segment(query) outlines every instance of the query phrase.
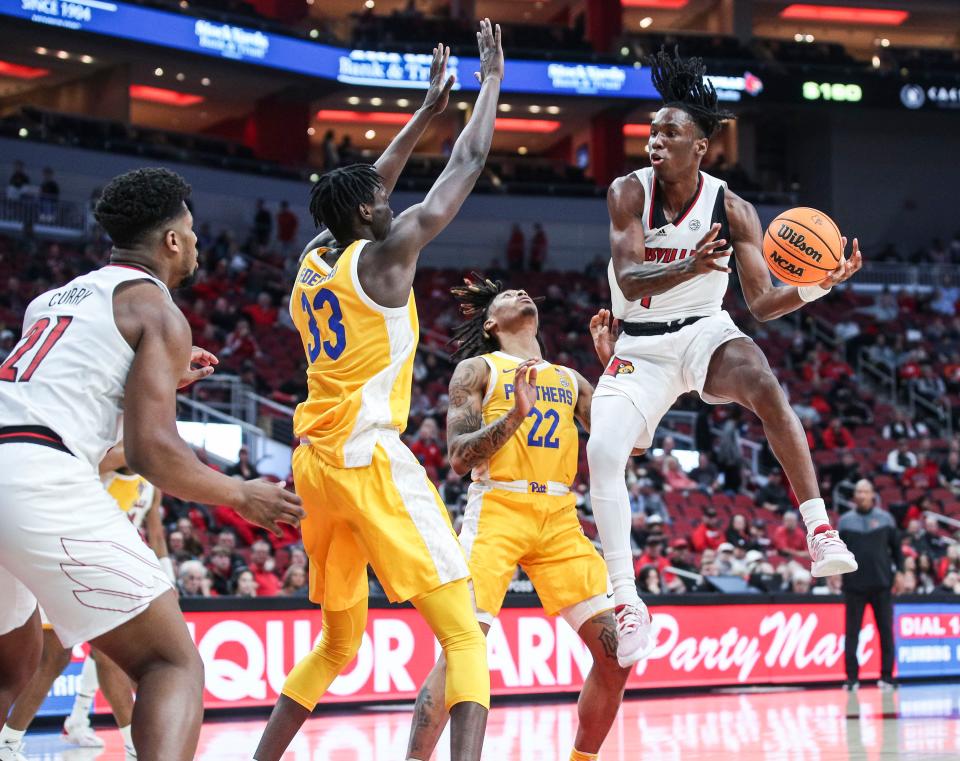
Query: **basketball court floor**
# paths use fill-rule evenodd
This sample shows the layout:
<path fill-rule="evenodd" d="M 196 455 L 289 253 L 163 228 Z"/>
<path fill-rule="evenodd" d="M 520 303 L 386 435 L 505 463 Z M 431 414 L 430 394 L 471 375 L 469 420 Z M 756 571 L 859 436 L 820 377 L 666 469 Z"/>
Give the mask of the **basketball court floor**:
<path fill-rule="evenodd" d="M 960 759 L 960 684 L 939 683 L 905 686 L 893 693 L 882 693 L 872 685 L 850 695 L 839 688 L 800 690 L 714 692 L 680 696 L 635 698 L 627 701 L 600 755 L 603 761 L 794 761 L 909 759 Z M 349 713 L 338 712 L 311 718 L 284 757 L 288 761 L 404 761 L 410 716 L 409 706 Z M 497 706 L 491 711 L 483 758 L 492 761 L 567 761 L 576 726 L 576 706 L 572 702 Z M 265 721 L 265 716 L 241 720 L 210 720 L 204 726 L 197 757 L 199 761 L 250 761 Z M 70 749 L 54 731 L 29 734 L 26 752 L 30 761 L 124 761 L 120 736 L 115 730 L 99 729 L 108 746 L 102 751 Z M 436 760 L 449 761 L 446 738 Z"/>

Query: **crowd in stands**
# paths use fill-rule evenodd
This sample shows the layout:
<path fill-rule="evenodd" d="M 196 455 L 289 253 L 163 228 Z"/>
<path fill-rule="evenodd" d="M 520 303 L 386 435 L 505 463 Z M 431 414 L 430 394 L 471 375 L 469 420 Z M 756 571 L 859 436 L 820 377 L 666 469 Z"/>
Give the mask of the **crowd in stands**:
<path fill-rule="evenodd" d="M 906 560 L 898 581 L 900 591 L 960 590 L 960 548 L 951 523 L 935 518 L 960 519 L 960 443 L 952 417 L 912 411 L 901 391 L 906 388 L 955 410 L 960 392 L 960 290 L 946 282 L 939 290 L 860 292 L 847 287 L 807 308 L 799 317 L 761 324 L 752 321 L 734 287 L 726 303 L 734 318 L 764 349 L 804 426 L 818 469 L 822 492 L 834 513 L 849 509 L 858 483 L 865 478 L 902 528 Z M 834 593 L 837 582 L 810 580 L 804 533 L 794 509 L 797 502 L 770 452 L 756 418 L 734 406 L 708 406 L 690 394 L 675 407 L 690 414 L 667 424 L 670 430 L 649 453 L 633 459 L 626 475 L 631 504 L 638 581 L 645 590 L 671 594 L 715 589 L 712 578 L 732 575 L 761 590 Z M 303 348 L 289 317 L 287 297 L 298 254 L 289 244 L 298 221 L 286 205 L 261 202 L 251 211 L 251 229 L 245 238 L 197 224 L 200 269 L 193 285 L 176 296 L 194 332 L 194 342 L 220 355 L 219 374 L 236 374 L 258 394 L 292 406 L 306 396 Z M 223 507 L 207 508 L 166 497 L 164 520 L 184 595 L 303 595 L 306 561 L 293 529 L 278 537 L 266 536 Z M 446 340 L 459 317 L 448 289 L 463 277 L 460 271 L 423 269 L 416 280 L 423 340 L 415 362 L 411 414 L 405 439 L 437 485 L 456 525 L 461 521 L 467 483 L 449 469 L 445 451 L 444 420 L 451 367 Z M 528 248 L 520 228 L 507 253 L 508 271 L 493 263 L 486 274 L 538 294 L 542 337 L 547 357 L 596 379 L 600 370 L 586 325 L 599 304 L 607 303 L 606 261 L 596 258 L 579 273 L 543 269 L 547 244 L 535 228 Z M 0 236 L 0 359 L 18 341 L 23 311 L 34 295 L 105 262 L 109 244 L 100 237 L 81 245 Z M 583 440 L 575 489 L 584 533 L 595 539 Z M 888 368 L 899 391 L 895 397 L 882 396 L 861 377 L 862 360 Z M 238 478 L 258 478 L 257 464 L 242 450 L 238 462 L 221 466 Z M 932 255 L 953 262 L 960 252 L 960 234 L 948 244 L 934 243 Z M 17 165 L 9 185 L 14 186 L 33 169 Z M 202 401 L 206 392 L 202 383 L 193 392 Z M 266 476 L 291 482 L 288 472 Z"/>

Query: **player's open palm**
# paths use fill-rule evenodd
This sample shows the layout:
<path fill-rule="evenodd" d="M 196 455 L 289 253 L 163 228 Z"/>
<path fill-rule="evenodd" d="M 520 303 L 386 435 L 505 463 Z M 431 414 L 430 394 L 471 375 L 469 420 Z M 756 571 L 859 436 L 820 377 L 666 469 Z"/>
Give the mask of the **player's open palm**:
<path fill-rule="evenodd" d="M 859 246 L 858 238 L 854 238 L 852 248 L 851 256 L 841 260 L 837 268 L 831 272 L 819 285 L 825 289 L 829 289 L 851 278 L 862 266 L 862 256 Z M 847 237 L 841 236 L 841 250 L 845 251 L 847 243 Z"/>
<path fill-rule="evenodd" d="M 693 255 L 686 260 L 693 269 L 695 274 L 707 274 L 714 271 L 729 273 L 732 269 L 719 263 L 719 259 L 725 257 L 730 253 L 726 250 L 727 240 L 717 238 L 721 228 L 720 223 L 714 223 L 710 229 L 698 243 Z"/>
<path fill-rule="evenodd" d="M 297 528 L 300 520 L 306 515 L 301 505 L 302 501 L 296 494 L 286 490 L 283 482 L 273 483 L 263 479 L 256 479 L 242 483 L 242 500 L 235 510 L 248 521 L 269 531 L 279 537 L 282 533 L 278 523 L 286 523 Z"/>
<path fill-rule="evenodd" d="M 537 371 L 535 366 L 540 360 L 526 360 L 516 368 L 514 382 L 514 403 L 517 413 L 524 417 L 529 414 L 535 405 L 537 396 L 536 387 Z"/>
<path fill-rule="evenodd" d="M 499 24 L 493 26 L 489 19 L 485 18 L 480 23 L 480 30 L 477 34 L 480 62 L 480 72 L 475 73 L 476 78 L 481 84 L 490 76 L 494 76 L 502 80 L 504 75 L 504 56 L 501 44 L 501 30 Z"/>
<path fill-rule="evenodd" d="M 602 364 L 606 367 L 614 353 L 618 329 L 618 321 L 613 318 L 611 312 L 606 309 L 601 309 L 590 319 L 589 328 L 596 352 Z"/>
<path fill-rule="evenodd" d="M 450 92 L 455 82 L 455 75 L 447 75 L 447 65 L 450 51 L 448 47 L 441 43 L 433 49 L 433 56 L 430 73 L 430 83 L 423 102 L 424 109 L 435 115 L 442 113 L 448 105 Z"/>

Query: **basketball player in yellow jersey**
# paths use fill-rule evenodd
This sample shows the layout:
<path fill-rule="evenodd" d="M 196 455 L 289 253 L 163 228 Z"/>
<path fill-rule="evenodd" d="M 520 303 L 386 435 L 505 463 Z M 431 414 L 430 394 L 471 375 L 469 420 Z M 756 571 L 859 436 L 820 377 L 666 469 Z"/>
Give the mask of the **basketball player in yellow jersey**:
<path fill-rule="evenodd" d="M 259 761 L 276 761 L 339 672 L 352 660 L 362 641 L 367 615 L 368 563 L 392 602 L 410 600 L 435 633 L 449 663 L 443 702 L 452 717 L 451 756 L 454 761 L 479 760 L 490 698 L 485 642 L 473 612 L 467 582 L 468 568 L 443 503 L 419 462 L 399 439 L 408 417 L 418 322 L 412 287 L 420 250 L 447 226 L 469 194 L 484 165 L 491 143 L 504 64 L 499 30 L 484 19 L 478 34 L 481 86 L 472 117 L 455 144 L 449 162 L 422 203 L 412 206 L 393 220 L 388 195 L 403 163 L 387 178 L 369 165 L 354 165 L 324 174 L 312 189 L 311 211 L 317 224 L 326 226 L 337 242 L 333 250 L 313 251 L 304 256 L 290 300 L 292 317 L 301 335 L 308 362 L 308 398 L 295 412 L 295 431 L 301 442 L 292 458 L 296 488 L 306 505 L 307 517 L 302 524 L 304 546 L 310 558 L 310 598 L 323 607 L 321 643 L 290 672 L 254 757 Z M 443 111 L 452 82 L 445 74 L 448 48 L 436 48 L 425 108 Z"/>
<path fill-rule="evenodd" d="M 577 473 L 579 445 L 575 417 L 589 430 L 593 386 L 576 371 L 544 361 L 538 339 L 538 309 L 524 290 L 502 290 L 500 285 L 475 274 L 463 287 L 453 289 L 468 320 L 453 334 L 461 343 L 453 357 L 462 359 L 451 378 L 447 424 L 450 464 L 459 475 L 473 470 L 460 540 L 469 562 L 476 615 L 485 633 L 496 618 L 517 564 L 529 575 L 548 615 L 561 615 L 588 646 L 594 661 L 579 699 L 579 728 L 570 761 L 595 759 L 619 708 L 630 668 L 621 668 L 616 659 L 617 634 L 605 563 L 580 527 L 571 486 Z M 446 722 L 446 712 L 435 698 L 447 667 L 442 656 L 418 696 L 407 757 L 423 761 L 429 759 Z M 607 362 L 612 348 L 600 335 L 598 317 L 590 325 L 601 360 Z"/>

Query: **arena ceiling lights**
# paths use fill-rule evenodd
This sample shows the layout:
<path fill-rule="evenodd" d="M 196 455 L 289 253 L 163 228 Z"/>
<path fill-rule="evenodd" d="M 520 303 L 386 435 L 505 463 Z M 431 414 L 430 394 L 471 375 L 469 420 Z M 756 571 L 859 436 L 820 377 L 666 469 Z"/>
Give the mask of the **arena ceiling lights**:
<path fill-rule="evenodd" d="M 796 20 L 889 26 L 899 26 L 910 16 L 909 11 L 894 9 L 866 8 L 843 6 L 796 4 L 790 4 L 779 13 L 782 19 Z"/>

